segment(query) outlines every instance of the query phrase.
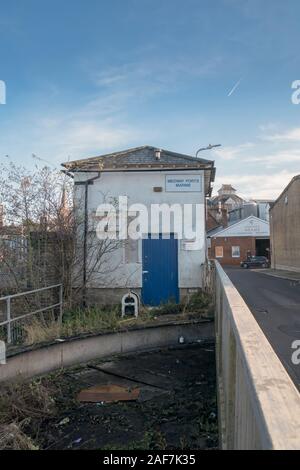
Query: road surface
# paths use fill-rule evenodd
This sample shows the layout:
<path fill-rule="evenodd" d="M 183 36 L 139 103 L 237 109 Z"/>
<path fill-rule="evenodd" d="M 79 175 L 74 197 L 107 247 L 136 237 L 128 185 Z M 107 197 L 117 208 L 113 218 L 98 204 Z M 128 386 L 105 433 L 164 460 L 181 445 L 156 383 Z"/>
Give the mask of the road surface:
<path fill-rule="evenodd" d="M 298 389 L 300 389 L 300 365 L 293 364 L 292 359 L 292 354 L 295 350 L 291 347 L 293 340 L 300 340 L 300 282 L 283 279 L 264 274 L 263 271 L 248 269 L 243 269 L 239 267 L 224 267 L 227 274 L 235 286 L 246 302 L 267 338 L 288 372 Z"/>

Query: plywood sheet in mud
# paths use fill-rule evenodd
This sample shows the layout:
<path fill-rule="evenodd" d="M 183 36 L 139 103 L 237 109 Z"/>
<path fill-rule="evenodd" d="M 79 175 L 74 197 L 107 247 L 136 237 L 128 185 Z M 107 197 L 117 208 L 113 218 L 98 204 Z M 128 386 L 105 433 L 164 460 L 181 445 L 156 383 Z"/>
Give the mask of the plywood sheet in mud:
<path fill-rule="evenodd" d="M 78 395 L 77 400 L 81 402 L 106 402 L 108 403 L 122 401 L 133 401 L 137 400 L 140 394 L 140 389 L 137 387 L 131 389 L 123 386 L 112 384 L 114 385 L 97 385 L 81 391 Z"/>

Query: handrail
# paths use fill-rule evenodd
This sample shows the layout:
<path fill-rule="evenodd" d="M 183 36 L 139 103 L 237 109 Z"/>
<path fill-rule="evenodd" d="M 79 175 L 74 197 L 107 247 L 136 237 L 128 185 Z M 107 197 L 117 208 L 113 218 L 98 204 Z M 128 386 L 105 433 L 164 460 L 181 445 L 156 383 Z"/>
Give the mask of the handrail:
<path fill-rule="evenodd" d="M 29 291 L 25 291 L 20 293 L 0 297 L 0 301 L 6 301 L 6 321 L 0 322 L 0 326 L 4 326 L 7 325 L 7 342 L 9 345 L 12 341 L 11 324 L 17 321 L 57 307 L 59 307 L 59 321 L 62 322 L 63 308 L 63 285 L 61 284 L 54 285 Z M 49 290 L 55 288 L 59 288 L 59 302 L 49 306 L 43 307 L 32 312 L 15 317 L 11 317 L 11 299 L 44 291 Z"/>
<path fill-rule="evenodd" d="M 46 287 L 33 290 L 29 291 L 25 291 L 20 293 L 7 295 L 7 296 L 0 297 L 0 301 L 5 300 L 10 297 L 11 298 L 13 298 L 30 294 L 37 292 L 42 292 L 40 291 L 48 290 L 52 288 L 60 287 L 63 284 L 57 284 L 55 285 L 54 285 Z"/>

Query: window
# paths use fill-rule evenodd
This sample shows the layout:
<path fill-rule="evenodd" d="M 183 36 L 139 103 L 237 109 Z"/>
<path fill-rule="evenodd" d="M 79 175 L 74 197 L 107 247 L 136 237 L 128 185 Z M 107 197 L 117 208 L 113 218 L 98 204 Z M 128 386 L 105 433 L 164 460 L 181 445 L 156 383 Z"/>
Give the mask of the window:
<path fill-rule="evenodd" d="M 223 258 L 223 247 L 221 246 L 216 246 L 215 249 L 215 254 L 216 258 Z"/>
<path fill-rule="evenodd" d="M 232 257 L 235 258 L 240 258 L 240 246 L 232 246 Z"/>

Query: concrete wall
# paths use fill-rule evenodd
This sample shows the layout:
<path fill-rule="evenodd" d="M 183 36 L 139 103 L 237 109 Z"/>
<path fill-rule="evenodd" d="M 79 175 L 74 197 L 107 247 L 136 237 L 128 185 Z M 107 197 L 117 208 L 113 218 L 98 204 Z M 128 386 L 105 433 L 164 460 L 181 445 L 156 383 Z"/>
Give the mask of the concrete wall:
<path fill-rule="evenodd" d="M 87 302 L 89 306 L 113 305 L 120 304 L 123 296 L 128 293 L 129 289 L 127 288 L 109 288 L 105 287 L 103 288 L 98 288 L 95 287 L 91 288 L 87 288 Z M 141 288 L 134 288 L 131 290 L 139 296 L 141 295 Z"/>
<path fill-rule="evenodd" d="M 87 288 L 87 300 L 89 306 L 110 305 L 115 305 L 121 302 L 123 296 L 128 293 L 128 288 Z M 199 286 L 194 288 L 179 288 L 179 295 L 180 301 L 185 301 L 186 297 L 191 295 L 200 290 Z M 141 288 L 134 288 L 131 290 L 141 297 Z"/>
<path fill-rule="evenodd" d="M 216 327 L 216 351 L 220 431 L 223 449 L 272 449 L 276 450 L 300 449 L 300 394 L 245 303 L 218 262 L 215 262 L 215 270 L 214 283 L 216 303 L 215 323 Z"/>
<path fill-rule="evenodd" d="M 179 337 L 183 336 L 185 340 L 185 344 L 201 341 L 214 339 L 214 330 L 213 323 L 208 321 L 195 322 L 189 321 L 184 322 L 175 322 L 171 324 L 158 325 L 145 328 L 139 328 L 120 332 L 67 340 L 64 342 L 47 345 L 31 350 L 14 354 L 7 358 L 7 365 L 0 365 L 0 382 L 13 381 L 30 378 L 56 370 L 92 360 L 110 356 L 116 354 L 126 353 L 179 345 Z"/>
<path fill-rule="evenodd" d="M 100 179 L 95 180 L 93 185 L 89 185 L 89 217 L 91 221 L 98 206 L 104 202 L 110 202 L 121 195 L 128 197 L 128 205 L 139 203 L 146 205 L 149 211 L 151 204 L 189 204 L 200 204 L 200 218 L 203 237 L 201 249 L 190 250 L 183 240 L 178 241 L 179 289 L 201 287 L 201 264 L 205 262 L 205 203 L 203 170 L 175 171 L 162 171 L 111 172 L 102 172 Z M 112 275 L 100 276 L 95 275 L 88 283 L 88 288 L 97 288 L 104 287 L 118 289 L 127 288 L 140 289 L 142 285 L 142 240 L 138 241 L 138 262 L 130 263 L 125 263 L 122 248 L 111 254 L 109 261 L 114 268 Z M 165 190 L 165 175 L 177 176 L 182 174 L 189 175 L 200 175 L 202 180 L 202 190 L 195 192 L 169 192 Z M 78 207 L 83 207 L 84 195 L 84 185 L 76 185 L 75 190 L 75 198 Z M 96 173 L 75 173 L 75 182 L 82 181 L 96 175 Z M 92 230 L 96 229 L 97 222 L 94 218 Z M 161 192 L 154 192 L 155 187 L 163 188 Z"/>
<path fill-rule="evenodd" d="M 296 176 L 291 182 L 274 204 L 270 211 L 271 246 L 271 261 L 273 269 L 282 269 L 300 272 L 300 176 Z"/>

